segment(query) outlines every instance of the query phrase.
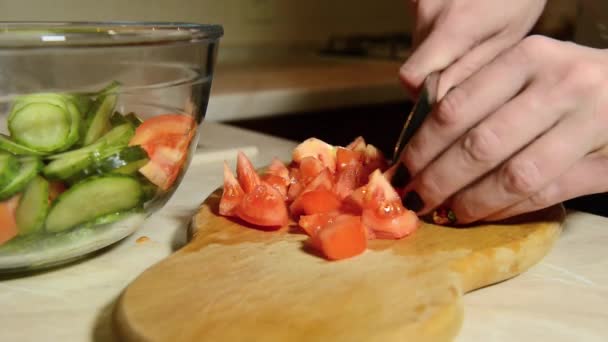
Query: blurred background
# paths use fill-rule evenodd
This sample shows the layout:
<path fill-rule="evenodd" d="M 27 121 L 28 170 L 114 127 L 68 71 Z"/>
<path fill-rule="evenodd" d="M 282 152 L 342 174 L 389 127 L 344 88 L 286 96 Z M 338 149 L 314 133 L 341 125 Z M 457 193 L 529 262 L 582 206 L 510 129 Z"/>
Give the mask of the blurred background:
<path fill-rule="evenodd" d="M 0 20 L 78 20 L 174 21 L 222 24 L 226 32 L 222 40 L 206 120 L 225 123 L 295 140 L 316 136 L 333 144 L 346 144 L 359 134 L 388 154 L 397 136 L 404 118 L 412 106 L 412 100 L 400 85 L 397 75 L 399 67 L 411 52 L 410 35 L 413 19 L 406 0 L 316 0 L 304 1 L 282 0 L 59 0 L 0 0 Z M 564 40 L 573 40 L 594 46 L 606 47 L 608 0 L 549 0 L 544 13 L 532 32 Z M 587 208 L 598 202 L 596 197 L 576 201 Z M 596 204 L 596 211 L 607 211 Z"/>

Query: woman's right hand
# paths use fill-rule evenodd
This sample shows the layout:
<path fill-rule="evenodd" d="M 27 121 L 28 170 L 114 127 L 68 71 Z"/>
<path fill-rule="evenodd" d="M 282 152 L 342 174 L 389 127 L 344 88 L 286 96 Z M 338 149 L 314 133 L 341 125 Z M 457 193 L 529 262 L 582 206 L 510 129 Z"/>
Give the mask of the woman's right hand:
<path fill-rule="evenodd" d="M 400 77 L 404 83 L 412 92 L 416 93 L 428 75 L 436 71 L 441 73 L 436 87 L 438 93 L 433 97 L 438 101 L 453 87 L 459 84 L 492 60 L 500 53 L 520 41 L 531 29 L 542 13 L 547 0 L 512 0 L 507 2 L 503 0 L 410 0 L 414 7 L 416 20 L 413 37 L 415 50 L 402 67 L 400 71 Z"/>

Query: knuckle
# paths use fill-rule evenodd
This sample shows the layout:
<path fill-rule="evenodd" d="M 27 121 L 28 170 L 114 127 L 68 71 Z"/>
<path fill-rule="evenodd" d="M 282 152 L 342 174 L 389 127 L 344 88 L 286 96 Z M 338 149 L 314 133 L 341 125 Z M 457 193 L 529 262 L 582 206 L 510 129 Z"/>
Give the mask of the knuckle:
<path fill-rule="evenodd" d="M 455 87 L 442 99 L 434 116 L 435 119 L 440 126 L 449 126 L 453 125 L 459 121 L 460 117 L 460 112 L 464 102 L 466 101 L 467 97 L 466 91 L 459 87 Z"/>
<path fill-rule="evenodd" d="M 545 37 L 536 35 L 532 35 L 523 39 L 520 43 L 514 46 L 506 56 L 503 61 L 509 65 L 520 66 L 524 66 L 537 63 L 534 62 L 544 59 L 541 57 L 547 54 L 547 50 L 552 50 L 549 46 L 551 43 L 549 39 Z"/>
<path fill-rule="evenodd" d="M 529 201 L 533 207 L 539 209 L 547 207 L 553 204 L 556 200 L 556 196 L 557 190 L 553 187 L 549 187 L 536 193 L 529 197 Z"/>
<path fill-rule="evenodd" d="M 423 195 L 423 198 L 426 205 L 434 206 L 438 204 L 446 198 L 441 190 L 442 189 L 437 182 L 437 178 L 432 176 L 427 173 L 422 173 L 418 181 L 418 187 L 419 193 Z"/>
<path fill-rule="evenodd" d="M 420 156 L 421 156 L 420 148 L 419 144 L 417 144 L 415 139 L 412 139 L 407 145 L 402 154 L 401 159 L 411 176 L 413 176 L 419 172 L 422 168 L 421 163 L 422 161 Z"/>
<path fill-rule="evenodd" d="M 495 132 L 491 129 L 485 126 L 479 126 L 472 129 L 464 138 L 462 144 L 462 149 L 468 161 L 476 163 L 487 163 L 496 160 L 498 157 L 500 145 L 500 140 Z"/>
<path fill-rule="evenodd" d="M 539 187 L 540 181 L 538 166 L 532 161 L 520 161 L 516 160 L 508 163 L 504 169 L 503 185 L 505 190 L 509 193 L 521 196 L 527 196 L 535 192 L 535 190 Z"/>

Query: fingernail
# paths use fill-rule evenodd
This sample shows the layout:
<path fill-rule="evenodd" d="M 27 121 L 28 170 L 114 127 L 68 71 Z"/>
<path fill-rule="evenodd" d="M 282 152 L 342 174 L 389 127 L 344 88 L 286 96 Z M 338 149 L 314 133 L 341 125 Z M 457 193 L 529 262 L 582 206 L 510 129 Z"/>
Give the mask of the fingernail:
<path fill-rule="evenodd" d="M 420 211 L 424 206 L 424 203 L 422 199 L 417 192 L 413 191 L 409 191 L 405 196 L 402 201 L 403 205 L 408 209 L 413 211 L 416 212 Z"/>
<path fill-rule="evenodd" d="M 393 187 L 400 188 L 405 187 L 410 180 L 410 176 L 409 172 L 403 163 L 399 162 L 399 164 L 395 171 L 395 172 L 391 180 L 391 184 Z"/>

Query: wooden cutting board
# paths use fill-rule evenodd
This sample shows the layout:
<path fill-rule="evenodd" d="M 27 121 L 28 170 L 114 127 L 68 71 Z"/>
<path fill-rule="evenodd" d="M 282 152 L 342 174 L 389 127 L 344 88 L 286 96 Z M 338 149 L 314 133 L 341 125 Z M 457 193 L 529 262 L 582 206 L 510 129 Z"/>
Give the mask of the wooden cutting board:
<path fill-rule="evenodd" d="M 329 262 L 309 251 L 304 244 L 306 238 L 295 226 L 276 232 L 266 232 L 244 227 L 217 214 L 221 190 L 217 190 L 205 201 L 193 219 L 192 226 L 196 232 L 191 242 L 173 255 L 144 272 L 124 291 L 116 307 L 114 318 L 115 330 L 121 339 L 131 341 L 450 341 L 457 335 L 463 319 L 462 295 L 466 292 L 513 277 L 539 261 L 548 252 L 559 235 L 565 212 L 561 205 L 500 225 L 488 225 L 457 229 L 425 224 L 411 236 L 398 241 L 372 240 L 367 252 L 357 257 L 337 262 Z"/>

